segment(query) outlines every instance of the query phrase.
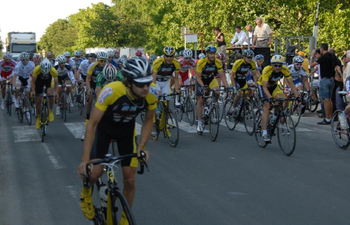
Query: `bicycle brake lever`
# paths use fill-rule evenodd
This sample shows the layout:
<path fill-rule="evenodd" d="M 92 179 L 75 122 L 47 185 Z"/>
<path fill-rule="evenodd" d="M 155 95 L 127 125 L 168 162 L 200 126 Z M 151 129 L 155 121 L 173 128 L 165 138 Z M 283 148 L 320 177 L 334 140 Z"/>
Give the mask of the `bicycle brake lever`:
<path fill-rule="evenodd" d="M 144 172 L 144 167 L 146 167 L 146 169 L 149 173 L 150 171 L 146 162 L 146 153 L 143 151 L 140 152 L 141 156 L 139 157 L 138 158 L 140 162 L 140 169 L 136 172 L 139 174 L 143 174 Z"/>

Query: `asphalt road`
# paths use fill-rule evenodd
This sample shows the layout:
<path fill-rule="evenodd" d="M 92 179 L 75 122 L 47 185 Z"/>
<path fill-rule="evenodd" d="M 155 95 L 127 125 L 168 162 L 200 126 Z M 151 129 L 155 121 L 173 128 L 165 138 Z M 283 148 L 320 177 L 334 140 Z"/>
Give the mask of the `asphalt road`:
<path fill-rule="evenodd" d="M 137 222 L 142 225 L 257 224 L 350 224 L 350 197 L 349 193 L 350 181 L 350 152 L 338 149 L 331 137 L 330 126 L 315 124 L 321 120 L 313 115 L 306 115 L 302 120 L 297 131 L 297 143 L 295 153 L 290 157 L 286 157 L 280 150 L 275 136 L 272 140 L 272 144 L 263 149 L 258 146 L 254 137 L 241 130 L 229 131 L 225 126 L 221 126 L 217 141 L 212 143 L 207 132 L 200 136 L 193 132 L 194 128 L 180 130 L 180 142 L 176 148 L 172 148 L 162 136 L 155 142 L 150 140 L 147 148 L 151 155 L 149 163 L 150 172 L 143 175 L 137 175 L 137 191 L 133 209 Z M 16 115 L 8 116 L 5 111 L 0 111 L 0 225 L 91 224 L 82 214 L 79 205 L 80 190 L 83 182 L 78 178 L 76 170 L 82 156 L 82 144 L 80 137 L 84 129 L 84 118 L 79 115 L 74 107 L 72 113 L 68 115 L 68 120 L 65 124 L 60 117 L 48 126 L 48 136 L 43 144 L 40 140 L 39 132 L 34 127 L 19 123 Z"/>

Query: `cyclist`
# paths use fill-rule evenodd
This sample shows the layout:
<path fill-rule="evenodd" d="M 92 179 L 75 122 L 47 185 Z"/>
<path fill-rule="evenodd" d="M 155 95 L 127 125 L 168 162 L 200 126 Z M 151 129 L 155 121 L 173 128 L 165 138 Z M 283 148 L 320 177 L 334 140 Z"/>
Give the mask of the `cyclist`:
<path fill-rule="evenodd" d="M 40 64 L 42 60 L 41 56 L 39 55 L 41 54 L 34 53 L 33 57 L 33 61 L 35 65 L 36 66 Z"/>
<path fill-rule="evenodd" d="M 11 53 L 7 52 L 5 52 L 3 58 L 4 59 L 0 61 L 0 75 L 1 89 L 2 97 L 1 108 L 4 109 L 5 109 L 6 102 L 5 98 L 6 88 L 6 81 L 11 79 L 12 75 L 12 73 L 17 63 L 12 59 L 12 57 Z M 12 98 L 14 99 L 15 98 L 12 94 Z"/>
<path fill-rule="evenodd" d="M 256 71 L 256 76 L 254 80 L 256 82 L 261 75 L 262 73 L 262 71 L 264 67 L 264 56 L 261 54 L 259 54 L 255 56 L 254 61 L 255 59 Z"/>
<path fill-rule="evenodd" d="M 16 66 L 13 71 L 14 75 L 12 80 L 13 88 L 15 90 L 15 97 L 13 100 L 15 103 L 16 111 L 19 107 L 19 103 L 17 97 L 19 93 L 19 87 L 30 87 L 31 78 L 31 74 L 32 74 L 35 67 L 35 64 L 31 61 L 29 59 L 29 53 L 25 52 L 22 52 L 19 57 L 20 61 L 20 62 L 16 64 Z"/>
<path fill-rule="evenodd" d="M 117 65 L 120 58 L 120 51 L 117 49 L 115 49 L 114 52 L 115 52 L 113 60 Z"/>
<path fill-rule="evenodd" d="M 40 118 L 41 107 L 42 97 L 37 95 L 39 95 L 43 94 L 43 87 L 46 86 L 47 88 L 47 94 L 50 95 L 49 100 L 49 122 L 52 122 L 54 119 L 53 109 L 54 101 L 53 95 L 54 93 L 54 88 L 56 89 L 56 93 L 58 92 L 57 87 L 58 81 L 57 76 L 58 78 L 58 74 L 56 70 L 52 65 L 52 64 L 49 59 L 45 58 L 40 64 L 41 65 L 36 66 L 33 72 L 32 82 L 31 84 L 32 96 L 36 95 L 36 107 L 37 115 L 36 128 L 40 130 L 41 122 L 41 116 Z M 52 82 L 52 79 L 54 79 L 54 82 Z"/>
<path fill-rule="evenodd" d="M 152 66 L 153 62 L 157 59 L 157 56 L 153 54 L 149 57 L 148 61 L 150 65 L 151 64 Z"/>
<path fill-rule="evenodd" d="M 161 57 L 157 59 L 153 62 L 153 83 L 157 84 L 157 85 L 160 89 L 162 94 L 169 94 L 170 92 L 170 79 L 172 79 L 172 76 L 175 71 L 175 78 L 174 76 L 175 84 L 175 90 L 177 93 L 179 89 L 178 80 L 179 73 L 180 67 L 180 63 L 174 57 L 175 53 L 175 49 L 172 47 L 166 46 L 168 47 L 164 47 L 163 52 L 164 56 L 163 58 Z"/>
<path fill-rule="evenodd" d="M 122 78 L 121 78 L 117 76 L 117 71 L 115 67 L 111 64 L 106 64 L 103 69 L 101 73 L 97 76 L 96 81 L 96 95 L 98 96 L 102 88 L 106 85 L 114 81 L 123 81 L 123 75 Z"/>
<path fill-rule="evenodd" d="M 88 59 L 83 60 L 80 65 L 77 72 L 75 79 L 81 81 L 79 80 L 84 80 L 82 81 L 86 82 L 87 73 L 88 67 L 89 67 L 91 63 L 95 62 L 95 59 L 91 53 L 90 52 L 87 56 Z"/>
<path fill-rule="evenodd" d="M 298 92 L 294 85 L 292 78 L 288 69 L 284 64 L 284 58 L 280 55 L 275 55 L 270 59 L 271 64 L 265 67 L 262 73 L 257 82 L 258 86 L 259 96 L 263 104 L 262 126 L 263 130 L 263 138 L 265 142 L 271 142 L 270 136 L 267 132 L 267 126 L 269 118 L 270 108 L 270 100 L 274 98 L 276 99 L 281 98 L 285 98 L 283 91 L 277 82 L 284 78 L 285 78 L 288 84 L 291 88 L 295 96 L 298 97 Z"/>
<path fill-rule="evenodd" d="M 51 51 L 49 51 L 46 53 L 46 58 L 53 64 L 51 65 L 55 65 L 56 62 Z"/>
<path fill-rule="evenodd" d="M 110 142 L 113 139 L 117 141 L 119 154 L 140 153 L 140 150 L 144 150 L 151 133 L 157 100 L 153 94 L 149 93 L 149 88 L 152 82 L 152 67 L 145 59 L 130 58 L 123 64 L 122 73 L 125 78 L 124 82 L 113 82 L 107 85 L 103 88 L 87 125 L 86 136 L 84 143 L 82 161 L 78 167 L 78 175 L 82 178 L 86 178 L 86 165 L 92 159 L 99 158 L 103 158 L 108 151 Z M 131 159 L 121 161 L 123 176 L 124 188 L 123 193 L 127 200 L 130 206 L 132 206 L 135 193 L 135 174 L 137 167 L 137 159 Z M 84 215 L 90 220 L 94 218 L 95 211 L 92 202 L 92 190 L 83 187 L 81 194 L 81 207 Z M 146 117 L 142 127 L 140 141 L 138 147 L 136 144 L 135 117 L 144 110 L 146 110 Z M 103 174 L 103 166 L 94 166 L 91 175 L 91 182 L 92 184 Z M 120 224 L 125 224 L 125 214 L 121 222 Z"/>
<path fill-rule="evenodd" d="M 252 71 L 252 77 L 256 77 L 256 66 L 254 60 L 253 62 L 254 53 L 253 51 L 249 49 L 250 50 L 243 50 L 243 59 L 236 60 L 232 68 L 232 71 L 230 71 L 231 82 L 234 89 L 244 89 L 248 87 L 248 82 L 249 78 L 247 78 L 249 70 L 250 71 Z M 237 106 L 239 101 L 243 94 L 242 90 L 238 92 L 234 99 L 233 104 L 233 112 L 236 116 L 237 115 L 239 110 L 238 110 Z"/>
<path fill-rule="evenodd" d="M 74 57 L 71 58 L 71 59 L 75 64 L 75 68 L 79 68 L 79 67 L 81 63 L 84 59 L 83 59 L 81 51 L 78 50 L 74 52 Z M 73 74 L 76 74 L 76 70 L 75 73 Z"/>
<path fill-rule="evenodd" d="M 91 63 L 88 69 L 87 74 L 87 78 L 86 82 L 87 92 L 89 97 L 87 98 L 88 100 L 86 106 L 86 119 L 85 123 L 89 122 L 90 117 L 90 113 L 92 105 L 93 99 L 92 95 L 95 93 L 96 85 L 96 80 L 97 76 L 101 73 L 103 69 L 106 64 L 107 58 L 108 58 L 107 53 L 103 52 L 97 52 L 96 57 L 97 55 L 97 61 Z"/>
<path fill-rule="evenodd" d="M 71 67 L 74 73 L 75 75 L 77 71 L 76 70 L 77 66 L 76 68 L 76 64 L 74 60 L 72 60 L 71 55 L 72 54 L 68 51 L 67 51 L 63 53 L 63 55 L 66 59 L 66 63 L 68 63 Z"/>
<path fill-rule="evenodd" d="M 221 79 L 226 89 L 228 86 L 227 81 L 225 75 L 223 71 L 223 67 L 221 61 L 215 57 L 216 51 L 217 51 L 216 47 L 210 45 L 205 48 L 206 58 L 199 60 L 196 69 L 196 76 L 197 106 L 197 116 L 198 122 L 197 131 L 200 135 L 203 131 L 202 117 L 203 105 L 203 99 L 204 89 L 206 85 L 211 89 L 216 89 L 215 93 L 216 101 L 219 97 L 220 92 L 219 88 L 219 84 L 215 78 L 216 74 L 220 73 L 219 74 Z"/>
<path fill-rule="evenodd" d="M 108 61 L 107 59 L 107 64 L 111 64 L 115 67 L 119 66 L 118 65 L 118 63 L 114 61 L 114 54 L 115 54 L 114 50 L 108 50 L 107 53 Z"/>
<path fill-rule="evenodd" d="M 57 58 L 58 65 L 57 65 L 54 67 L 56 70 L 58 74 L 58 84 L 61 85 L 65 84 L 66 85 L 70 85 L 74 86 L 75 84 L 75 80 L 73 72 L 70 65 L 67 62 L 66 64 L 66 60 L 65 56 L 61 55 L 60 54 Z M 60 102 L 61 92 L 61 88 L 59 88 L 57 94 L 57 102 Z M 56 114 L 57 116 L 61 115 L 60 108 L 61 107 L 57 105 L 56 108 Z M 73 87 L 68 87 L 68 92 L 70 95 L 71 96 L 72 88 Z M 71 99 L 73 98 L 70 97 L 70 106 L 72 107 L 74 106 L 72 101 Z"/>
<path fill-rule="evenodd" d="M 291 74 L 293 82 L 296 88 L 300 90 L 301 91 L 303 91 L 303 86 L 305 85 L 306 90 L 309 91 L 308 75 L 302 66 L 302 64 L 304 60 L 301 56 L 298 55 L 293 58 L 293 64 L 289 65 L 288 67 L 289 71 Z M 290 90 L 290 89 L 287 85 L 286 88 L 289 92 Z"/>

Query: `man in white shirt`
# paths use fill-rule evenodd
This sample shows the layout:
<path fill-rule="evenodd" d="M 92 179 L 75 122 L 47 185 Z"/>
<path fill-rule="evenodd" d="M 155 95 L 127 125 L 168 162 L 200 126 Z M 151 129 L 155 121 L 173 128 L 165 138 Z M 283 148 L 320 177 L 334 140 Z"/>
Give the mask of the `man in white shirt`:
<path fill-rule="evenodd" d="M 235 47 L 243 45 L 244 42 L 247 42 L 247 36 L 245 32 L 241 30 L 241 26 L 237 25 L 236 27 L 236 31 L 235 35 L 231 41 L 230 44 L 233 47 Z"/>
<path fill-rule="evenodd" d="M 251 46 L 253 42 L 254 29 L 253 31 L 252 25 L 247 25 L 246 27 L 247 31 L 247 35 L 250 43 Z"/>
<path fill-rule="evenodd" d="M 255 27 L 253 41 L 253 47 L 269 47 L 270 43 L 271 45 L 272 37 L 272 31 L 268 24 L 262 22 L 264 21 L 259 17 L 257 17 L 255 21 L 256 21 L 257 26 Z"/>

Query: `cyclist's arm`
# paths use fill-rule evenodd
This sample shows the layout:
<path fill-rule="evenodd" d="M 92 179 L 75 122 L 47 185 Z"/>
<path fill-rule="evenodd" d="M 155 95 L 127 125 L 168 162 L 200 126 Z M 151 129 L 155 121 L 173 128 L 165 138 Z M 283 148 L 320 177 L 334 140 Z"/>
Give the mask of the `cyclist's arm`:
<path fill-rule="evenodd" d="M 269 81 L 265 81 L 261 82 L 263 83 L 263 90 L 268 99 L 272 98 L 272 96 L 268 89 L 268 84 L 267 86 L 268 82 Z"/>
<path fill-rule="evenodd" d="M 138 148 L 138 156 L 140 151 L 140 150 L 144 150 L 148 140 L 151 134 L 153 126 L 153 118 L 155 114 L 155 110 L 149 110 L 149 108 L 146 112 L 146 117 L 144 122 L 142 126 L 141 132 L 141 136 Z"/>
<path fill-rule="evenodd" d="M 96 86 L 96 96 L 99 96 L 99 94 L 102 88 L 101 86 Z"/>
<path fill-rule="evenodd" d="M 87 73 L 86 82 L 86 87 L 88 92 L 91 92 L 90 79 L 91 81 L 91 74 Z"/>
<path fill-rule="evenodd" d="M 16 87 L 16 85 L 17 73 L 14 73 L 12 81 L 12 87 Z"/>
<path fill-rule="evenodd" d="M 200 72 L 196 71 L 196 78 L 198 83 L 202 88 L 204 85 L 204 84 L 201 78 L 202 72 Z"/>
<path fill-rule="evenodd" d="M 303 77 L 303 83 L 305 86 L 307 91 L 311 90 L 310 89 L 308 79 L 308 77 Z"/>
<path fill-rule="evenodd" d="M 234 78 L 236 74 L 234 71 L 230 71 L 230 78 L 232 86 L 234 89 L 236 87 L 236 83 Z"/>
<path fill-rule="evenodd" d="M 59 94 L 58 80 L 58 78 L 54 78 L 54 88 L 57 94 L 58 92 Z"/>
<path fill-rule="evenodd" d="M 35 76 L 32 77 L 31 86 L 31 91 L 34 95 L 35 93 L 35 89 L 37 77 Z"/>
<path fill-rule="evenodd" d="M 75 75 L 76 80 L 79 81 L 80 79 L 81 68 L 79 66 L 79 68 L 76 74 Z"/>
<path fill-rule="evenodd" d="M 157 72 L 153 72 L 152 76 L 153 78 L 153 83 L 156 84 L 156 82 Z"/>
<path fill-rule="evenodd" d="M 179 72 L 175 72 L 174 83 L 175 81 L 175 88 L 176 94 L 179 90 L 179 80 L 178 82 L 179 78 L 178 79 L 179 76 Z"/>

